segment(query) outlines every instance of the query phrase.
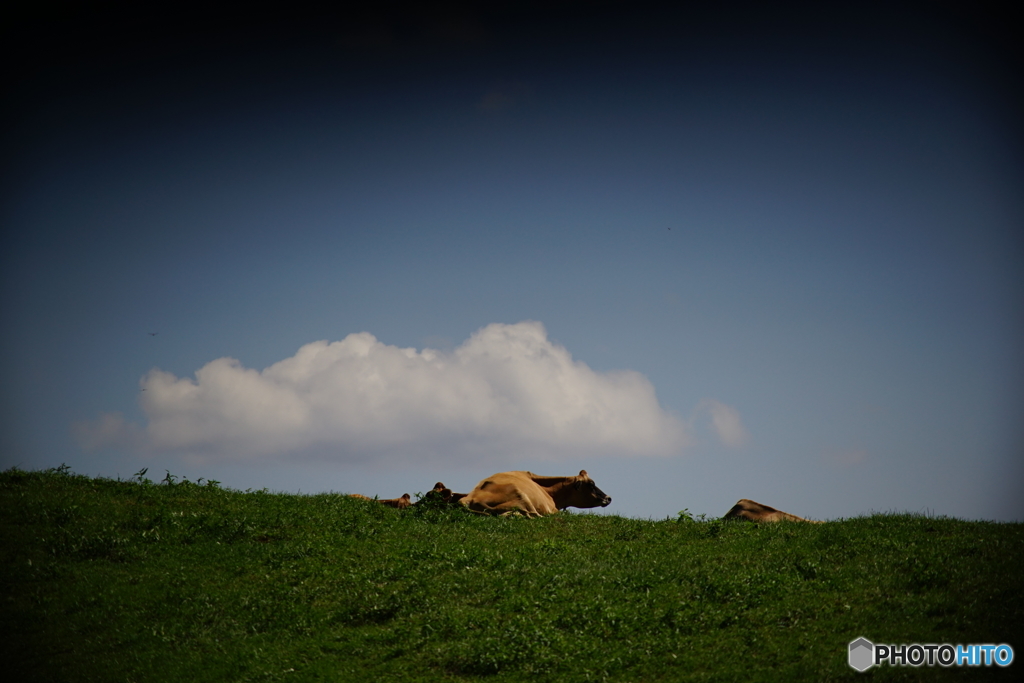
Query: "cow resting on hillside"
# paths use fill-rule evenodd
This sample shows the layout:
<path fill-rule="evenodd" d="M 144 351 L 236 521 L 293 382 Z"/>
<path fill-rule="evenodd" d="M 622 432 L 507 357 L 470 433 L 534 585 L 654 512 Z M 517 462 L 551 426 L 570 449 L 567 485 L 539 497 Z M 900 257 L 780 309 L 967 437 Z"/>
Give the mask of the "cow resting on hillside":
<path fill-rule="evenodd" d="M 406 493 L 399 498 L 389 499 L 378 499 L 370 498 L 364 495 L 358 494 L 349 494 L 349 497 L 376 502 L 399 509 L 403 509 L 412 505 L 410 494 Z"/>
<path fill-rule="evenodd" d="M 441 482 L 437 482 L 431 491 L 428 491 L 421 500 L 414 504 L 414 506 L 424 502 L 431 501 L 454 505 L 468 494 L 453 492 Z"/>
<path fill-rule="evenodd" d="M 480 514 L 503 515 L 517 511 L 530 518 L 553 514 L 569 506 L 582 508 L 605 507 L 610 504 L 611 498 L 598 488 L 584 469 L 576 476 L 545 477 L 526 471 L 517 471 L 498 473 L 482 481 L 468 494 L 459 501 L 469 509 Z"/>
<path fill-rule="evenodd" d="M 727 512 L 723 519 L 743 519 L 755 522 L 773 522 L 784 521 L 821 523 L 813 520 L 808 520 L 747 499 L 741 499 Z"/>

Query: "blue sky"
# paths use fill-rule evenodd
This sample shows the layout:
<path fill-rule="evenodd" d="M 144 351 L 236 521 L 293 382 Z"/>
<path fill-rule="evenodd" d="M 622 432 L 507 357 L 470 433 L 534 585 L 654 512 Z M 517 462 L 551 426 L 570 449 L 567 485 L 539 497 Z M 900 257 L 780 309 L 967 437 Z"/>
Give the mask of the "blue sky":
<path fill-rule="evenodd" d="M 82 474 L 129 477 L 138 470 L 217 479 L 229 487 L 311 492 L 333 490 L 391 497 L 428 490 L 437 479 L 462 492 L 496 470 L 528 469 L 545 474 L 589 473 L 614 501 L 603 513 L 660 518 L 683 509 L 718 517 L 743 497 L 817 520 L 903 510 L 978 519 L 1024 520 L 1021 187 L 1018 86 L 995 20 L 988 15 L 885 18 L 713 13 L 672 16 L 567 3 L 555 11 L 365 14 L 329 25 L 255 21 L 261 31 L 197 32 L 182 19 L 153 45 L 125 39 L 93 53 L 59 53 L 13 82 L 21 104 L 9 117 L 3 198 L 1 467 L 44 468 L 66 463 Z"/>

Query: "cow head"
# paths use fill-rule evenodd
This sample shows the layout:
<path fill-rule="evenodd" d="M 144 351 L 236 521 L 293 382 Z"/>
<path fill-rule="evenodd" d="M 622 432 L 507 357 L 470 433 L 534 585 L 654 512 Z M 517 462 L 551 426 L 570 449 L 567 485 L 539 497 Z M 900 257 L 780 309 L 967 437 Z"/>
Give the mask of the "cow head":
<path fill-rule="evenodd" d="M 571 478 L 571 484 L 568 488 L 571 492 L 566 505 L 581 508 L 605 507 L 609 505 L 612 499 L 602 491 L 588 475 L 586 470 L 581 470 L 578 476 Z"/>
<path fill-rule="evenodd" d="M 427 500 L 446 503 L 450 503 L 453 495 L 452 491 L 445 486 L 442 482 L 437 482 L 432 490 L 428 492 L 423 498 L 421 502 Z"/>

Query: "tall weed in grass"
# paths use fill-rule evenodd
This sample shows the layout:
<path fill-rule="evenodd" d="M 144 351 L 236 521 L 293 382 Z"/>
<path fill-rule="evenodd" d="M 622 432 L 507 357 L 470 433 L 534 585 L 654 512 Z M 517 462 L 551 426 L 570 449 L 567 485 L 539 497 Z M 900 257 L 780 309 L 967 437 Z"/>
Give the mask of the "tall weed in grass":
<path fill-rule="evenodd" d="M 189 482 L 168 474 L 159 484 L 140 474 L 129 481 L 87 478 L 59 468 L 43 472 L 0 472 L 0 543 L 4 669 L 18 681 L 360 681 L 385 679 L 408 681 L 609 681 L 854 680 L 862 677 L 846 665 L 846 644 L 859 636 L 886 643 L 1008 643 L 1024 654 L 1024 598 L 1018 573 L 1024 557 L 1024 526 L 891 514 L 814 525 L 725 523 L 686 515 L 660 521 L 565 513 L 543 519 L 485 518 L 441 505 L 422 505 L 402 511 L 337 494 L 293 495 L 223 489 L 215 482 Z M 886 680 L 1015 678 L 1016 663 L 1007 669 L 875 668 L 867 675 Z"/>

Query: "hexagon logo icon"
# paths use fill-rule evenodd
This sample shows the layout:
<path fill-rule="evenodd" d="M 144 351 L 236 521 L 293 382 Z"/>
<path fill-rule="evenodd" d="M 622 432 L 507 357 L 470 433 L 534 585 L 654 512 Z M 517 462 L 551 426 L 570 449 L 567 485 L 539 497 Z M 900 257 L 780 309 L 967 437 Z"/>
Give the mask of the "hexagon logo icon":
<path fill-rule="evenodd" d="M 851 667 L 860 672 L 865 671 L 873 665 L 873 653 L 874 647 L 873 643 L 862 637 L 859 638 L 849 643 L 849 647 L 848 662 Z"/>

